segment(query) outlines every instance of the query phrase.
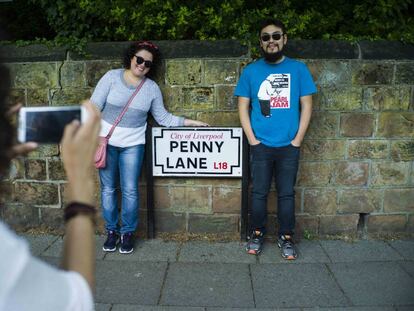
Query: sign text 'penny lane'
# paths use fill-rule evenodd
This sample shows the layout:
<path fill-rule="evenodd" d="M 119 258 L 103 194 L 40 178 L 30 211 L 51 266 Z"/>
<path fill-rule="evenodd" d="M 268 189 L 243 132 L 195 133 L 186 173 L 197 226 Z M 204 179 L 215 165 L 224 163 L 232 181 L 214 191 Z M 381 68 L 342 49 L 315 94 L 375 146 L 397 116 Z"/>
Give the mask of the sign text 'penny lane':
<path fill-rule="evenodd" d="M 152 128 L 153 150 L 153 172 L 154 176 L 206 176 L 240 177 L 242 173 L 242 128 Z"/>

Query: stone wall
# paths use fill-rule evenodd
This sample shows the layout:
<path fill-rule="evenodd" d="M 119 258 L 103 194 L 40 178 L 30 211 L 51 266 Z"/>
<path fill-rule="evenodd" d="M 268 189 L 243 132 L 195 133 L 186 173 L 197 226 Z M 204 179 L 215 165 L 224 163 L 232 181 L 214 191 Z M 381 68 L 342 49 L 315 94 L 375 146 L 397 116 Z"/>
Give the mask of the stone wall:
<path fill-rule="evenodd" d="M 314 113 L 308 133 L 301 149 L 302 156 L 296 191 L 297 231 L 305 237 L 331 235 L 368 236 L 414 233 L 414 47 L 392 42 L 375 43 L 361 42 L 353 45 L 344 42 L 290 41 L 287 55 L 301 59 L 307 63 L 317 84 L 319 92 L 314 98 Z M 167 42 L 158 42 L 165 57 L 162 68 L 157 80 L 163 92 L 166 107 L 176 114 L 205 121 L 216 126 L 239 126 L 236 100 L 232 94 L 243 66 L 251 59 L 247 48 L 234 41 L 219 41 L 213 42 L 187 41 Z M 95 43 L 88 45 L 88 56 L 79 56 L 61 49 L 50 50 L 40 45 L 25 47 L 5 47 L 7 58 L 13 77 L 12 99 L 28 106 L 78 104 L 80 100 L 89 97 L 99 78 L 109 69 L 119 67 L 121 51 L 128 43 Z M 238 234 L 240 228 L 241 179 L 185 178 L 155 178 L 155 215 L 157 232 L 220 233 Z M 66 183 L 57 145 L 43 146 L 28 157 L 14 160 L 8 177 L 1 181 L 1 217 L 16 228 L 62 228 L 61 209 L 65 202 L 64 191 Z M 269 199 L 269 232 L 275 232 L 276 191 L 273 187 Z M 141 177 L 141 232 L 145 232 L 146 180 Z M 97 180 L 96 199 L 99 203 L 99 185 Z"/>

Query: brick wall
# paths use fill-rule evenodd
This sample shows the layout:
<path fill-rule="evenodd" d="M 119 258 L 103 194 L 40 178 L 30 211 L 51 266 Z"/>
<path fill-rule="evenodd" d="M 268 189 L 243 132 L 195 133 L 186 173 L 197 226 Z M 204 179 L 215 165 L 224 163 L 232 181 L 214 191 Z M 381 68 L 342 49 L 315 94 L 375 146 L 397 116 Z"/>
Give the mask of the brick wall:
<path fill-rule="evenodd" d="M 317 84 L 319 92 L 314 98 L 314 112 L 311 124 L 301 150 L 302 154 L 296 192 L 297 229 L 300 235 L 310 236 L 335 235 L 365 236 L 414 234 L 414 47 L 392 42 L 377 43 L 361 42 L 353 45 L 343 42 L 291 41 L 287 52 L 289 56 L 300 58 L 307 63 Z M 232 94 L 243 66 L 250 61 L 248 49 L 234 41 L 205 42 L 201 41 L 158 42 L 165 58 L 157 80 L 163 92 L 166 107 L 176 114 L 199 119 L 218 126 L 239 126 L 236 101 Z M 89 97 L 99 78 L 108 70 L 120 66 L 119 55 L 128 42 L 118 43 L 95 43 L 88 45 L 88 56 L 79 56 L 61 49 L 50 50 L 40 45 L 25 47 L 5 46 L 8 63 L 13 77 L 12 99 L 28 106 L 77 104 L 81 99 Z M 240 229 L 241 179 L 158 178 L 154 180 L 156 232 L 237 233 Z M 65 202 L 64 191 L 66 183 L 57 145 L 43 146 L 26 158 L 20 158 L 13 161 L 9 175 L 0 182 L 1 198 L 1 217 L 16 228 L 25 229 L 35 227 L 62 229 L 61 209 Z M 272 188 L 269 199 L 269 232 L 275 232 L 276 189 Z M 145 231 L 146 181 L 141 176 L 141 232 Z M 97 180 L 95 198 L 99 203 L 99 184 Z"/>

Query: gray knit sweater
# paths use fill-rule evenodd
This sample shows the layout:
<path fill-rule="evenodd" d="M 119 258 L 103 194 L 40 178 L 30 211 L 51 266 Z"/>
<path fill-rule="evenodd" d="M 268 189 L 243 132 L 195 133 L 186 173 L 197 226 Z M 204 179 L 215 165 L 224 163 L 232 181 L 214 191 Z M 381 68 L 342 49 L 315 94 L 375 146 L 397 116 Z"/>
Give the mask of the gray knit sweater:
<path fill-rule="evenodd" d="M 145 143 L 145 134 L 148 112 L 151 112 L 154 118 L 160 125 L 167 126 L 183 126 L 184 122 L 184 118 L 175 116 L 167 111 L 164 106 L 161 92 L 158 86 L 153 80 L 147 78 L 141 89 L 135 97 L 120 122 L 115 129 L 108 144 L 119 147 L 127 147 Z M 106 136 L 109 132 L 113 124 L 133 93 L 136 88 L 127 84 L 123 76 L 124 69 L 115 69 L 107 72 L 99 81 L 92 95 L 91 100 L 101 111 L 102 115 L 101 129 L 100 136 Z"/>

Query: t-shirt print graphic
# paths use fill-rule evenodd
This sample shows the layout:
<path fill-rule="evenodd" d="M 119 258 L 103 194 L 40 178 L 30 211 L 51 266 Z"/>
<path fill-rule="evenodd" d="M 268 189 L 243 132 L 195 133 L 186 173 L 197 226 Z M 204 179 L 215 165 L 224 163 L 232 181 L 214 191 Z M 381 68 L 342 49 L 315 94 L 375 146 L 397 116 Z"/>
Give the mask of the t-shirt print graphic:
<path fill-rule="evenodd" d="M 290 109 L 290 74 L 270 74 L 261 84 L 258 93 L 258 97 L 260 105 L 262 115 L 266 117 L 271 117 L 271 109 Z"/>

